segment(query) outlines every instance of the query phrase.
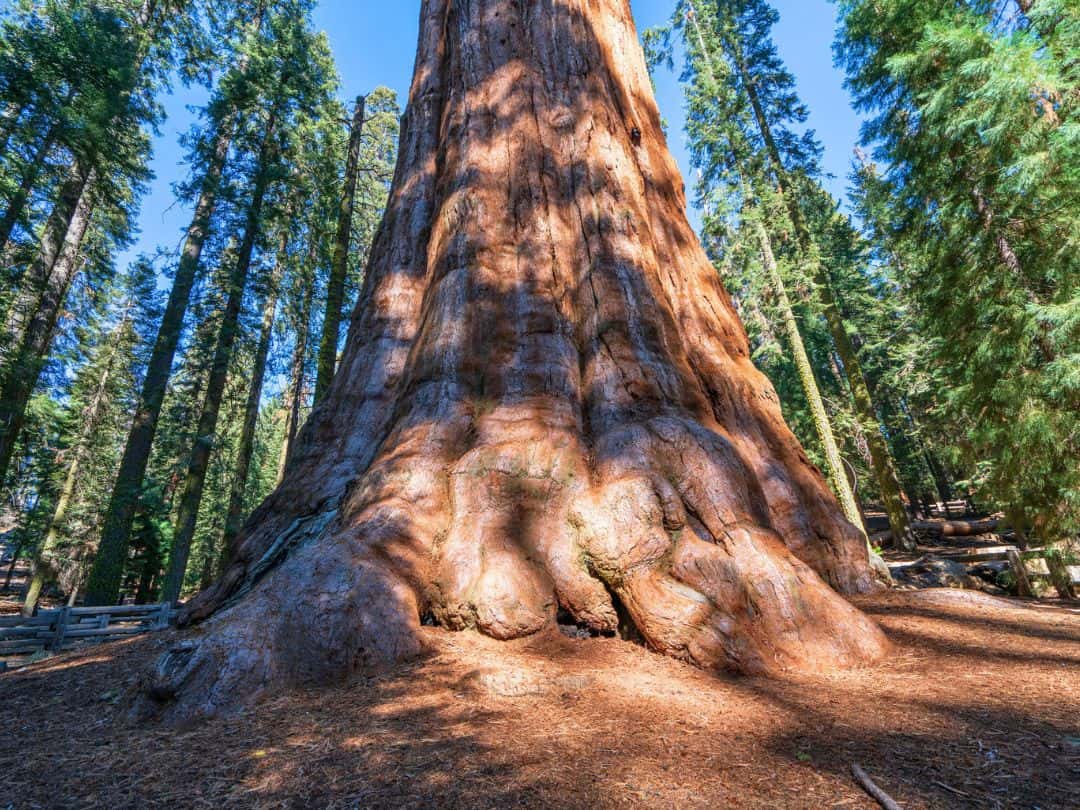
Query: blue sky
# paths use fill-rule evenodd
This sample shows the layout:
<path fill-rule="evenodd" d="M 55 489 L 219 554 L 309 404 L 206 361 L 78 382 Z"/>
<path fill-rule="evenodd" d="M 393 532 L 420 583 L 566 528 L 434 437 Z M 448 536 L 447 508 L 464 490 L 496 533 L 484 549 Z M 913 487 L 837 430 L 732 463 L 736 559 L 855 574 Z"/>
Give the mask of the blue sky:
<path fill-rule="evenodd" d="M 836 177 L 829 184 L 835 196 L 842 197 L 853 149 L 858 137 L 859 119 L 850 107 L 840 73 L 832 66 L 831 45 L 835 21 L 835 7 L 825 0 L 773 0 L 781 18 L 773 33 L 781 55 L 798 81 L 798 89 L 811 114 L 809 125 L 816 130 L 825 147 L 824 169 Z M 328 33 L 342 79 L 341 96 L 347 100 L 382 84 L 398 91 L 403 104 L 411 77 L 417 31 L 419 0 L 320 0 L 314 23 Z M 206 102 L 206 91 L 180 88 L 165 102 L 168 118 L 155 142 L 152 166 L 155 178 L 141 205 L 138 240 L 119 260 L 123 264 L 139 253 L 154 251 L 158 247 L 177 250 L 191 211 L 175 201 L 170 187 L 188 174 L 177 139 L 194 121 L 188 107 Z M 676 75 L 664 72 L 656 77 L 658 104 L 670 126 L 669 143 L 687 178 L 690 170 L 684 144 L 682 98 Z M 674 0 L 631 0 L 639 30 L 665 22 L 670 15 Z"/>

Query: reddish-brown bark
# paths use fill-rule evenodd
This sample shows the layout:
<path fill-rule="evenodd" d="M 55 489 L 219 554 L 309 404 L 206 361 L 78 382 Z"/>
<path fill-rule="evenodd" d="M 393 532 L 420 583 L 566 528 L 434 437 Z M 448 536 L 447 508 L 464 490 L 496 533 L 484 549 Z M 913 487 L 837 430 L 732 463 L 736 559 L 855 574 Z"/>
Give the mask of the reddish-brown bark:
<path fill-rule="evenodd" d="M 225 577 L 188 606 L 185 621 L 207 620 L 159 664 L 151 692 L 173 720 L 218 713 L 281 684 L 340 679 L 366 666 L 423 652 L 422 620 L 508 639 L 553 627 L 559 609 L 599 632 L 629 620 L 652 648 L 707 667 L 769 673 L 857 664 L 877 659 L 887 646 L 877 627 L 827 586 L 849 593 L 872 588 L 865 545 L 782 420 L 774 389 L 749 361 L 745 332 L 687 221 L 681 178 L 666 145 L 627 0 L 552 0 L 525 4 L 503 0 L 424 0 L 416 69 L 393 188 L 337 376 L 300 435 L 281 486 L 253 515 Z"/>

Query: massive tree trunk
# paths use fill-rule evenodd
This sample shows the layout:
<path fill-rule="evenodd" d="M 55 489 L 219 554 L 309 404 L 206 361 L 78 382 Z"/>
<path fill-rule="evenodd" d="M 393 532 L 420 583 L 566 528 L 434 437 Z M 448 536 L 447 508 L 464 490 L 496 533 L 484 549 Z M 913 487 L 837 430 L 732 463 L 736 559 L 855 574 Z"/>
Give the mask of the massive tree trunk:
<path fill-rule="evenodd" d="M 341 680 L 365 667 L 418 654 L 425 650 L 423 620 L 508 640 L 554 627 L 558 610 L 598 632 L 615 632 L 623 615 L 653 649 L 708 667 L 765 673 L 825 669 L 875 660 L 887 646 L 878 628 L 825 584 L 850 593 L 872 587 L 866 547 L 783 422 L 773 387 L 751 364 L 744 330 L 686 219 L 683 183 L 667 149 L 627 0 L 549 0 L 542 2 L 424 0 L 416 69 L 388 211 L 376 240 L 340 369 L 298 439 L 283 483 L 249 519 L 235 559 L 221 580 L 189 604 L 180 622 L 210 619 L 158 662 L 147 702 L 173 721 L 222 712 L 285 684 Z"/>

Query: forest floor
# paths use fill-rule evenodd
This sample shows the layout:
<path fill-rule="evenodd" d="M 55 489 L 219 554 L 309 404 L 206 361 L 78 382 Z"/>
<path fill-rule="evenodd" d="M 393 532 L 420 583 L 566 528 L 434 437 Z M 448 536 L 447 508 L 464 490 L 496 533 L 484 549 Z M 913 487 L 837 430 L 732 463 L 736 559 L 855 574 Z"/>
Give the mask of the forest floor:
<path fill-rule="evenodd" d="M 17 613 L 22 609 L 25 590 L 30 572 L 29 565 L 21 564 L 14 568 L 9 587 L 0 590 L 0 615 L 8 615 Z M 42 595 L 40 602 L 41 609 L 51 609 L 62 606 L 63 602 L 57 595 L 46 590 Z M 6 575 L 7 567 L 5 564 L 0 571 L 0 575 Z"/>
<path fill-rule="evenodd" d="M 711 675 L 618 639 L 572 639 L 556 633 L 508 644 L 429 628 L 435 651 L 430 657 L 348 686 L 287 693 L 242 713 L 182 731 L 126 723 L 126 703 L 147 663 L 171 641 L 167 633 L 65 654 L 0 676 L 0 804 L 18 810 L 41 807 L 395 807 L 675 807 L 870 808 L 876 806 L 851 779 L 851 763 L 859 763 L 902 807 L 1077 808 L 1080 803 L 1080 610 L 1059 604 L 999 599 L 973 591 L 925 590 L 893 593 L 858 600 L 895 642 L 895 654 L 880 667 L 809 679 L 779 680 Z"/>

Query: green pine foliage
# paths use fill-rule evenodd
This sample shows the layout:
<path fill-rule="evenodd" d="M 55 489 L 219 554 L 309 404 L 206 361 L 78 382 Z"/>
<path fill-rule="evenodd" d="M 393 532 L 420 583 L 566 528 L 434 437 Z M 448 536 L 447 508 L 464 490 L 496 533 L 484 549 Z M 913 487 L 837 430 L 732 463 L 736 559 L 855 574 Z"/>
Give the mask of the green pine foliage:
<path fill-rule="evenodd" d="M 683 81 L 687 104 L 687 128 L 694 165 L 699 169 L 698 200 L 705 213 L 704 238 L 747 322 L 756 362 L 777 387 L 786 417 L 815 460 L 821 463 L 853 522 L 861 520 L 847 482 L 854 478 L 863 502 L 883 501 L 895 534 L 910 542 L 896 465 L 897 443 L 885 422 L 886 408 L 865 365 L 866 342 L 852 313 L 858 305 L 874 300 L 874 318 L 881 316 L 870 270 L 852 229 L 821 186 L 820 143 L 805 125 L 808 113 L 795 91 L 795 78 L 787 71 L 770 36 L 778 14 L 765 0 L 681 0 L 668 29 L 648 34 L 647 47 L 654 62 L 670 56 L 675 33 L 684 53 Z M 761 239 L 768 240 L 780 274 L 775 277 L 762 260 Z M 910 492 L 921 482 L 913 478 L 903 481 Z"/>
<path fill-rule="evenodd" d="M 95 549 L 162 313 L 162 292 L 177 271 L 177 256 L 165 249 L 118 274 L 113 257 L 129 243 L 147 176 L 150 136 L 161 120 L 160 96 L 175 81 L 211 84 L 210 99 L 185 141 L 191 170 L 176 196 L 192 206 L 204 191 L 216 148 L 225 147 L 186 312 L 178 331 L 178 347 L 123 558 L 122 595 L 143 601 L 157 599 L 173 545 L 178 501 L 196 433 L 256 175 L 266 173 L 266 200 L 258 215 L 252 255 L 212 449 L 185 585 L 191 591 L 215 576 L 223 560 L 222 536 L 263 309 L 273 286 L 278 302 L 248 474 L 241 484 L 245 512 L 255 507 L 276 484 L 287 440 L 309 411 L 314 360 L 344 167 L 348 122 L 326 36 L 312 30 L 309 0 L 191 0 L 139 3 L 104 0 L 21 0 L 0 18 L 0 217 L 13 210 L 0 289 L 0 309 L 9 335 L 21 327 L 17 312 L 26 311 L 28 271 L 41 254 L 39 234 L 74 166 L 90 173 L 91 222 L 79 246 L 79 271 L 64 294 L 62 315 L 41 362 L 40 380 L 28 402 L 3 494 L 18 527 L 8 539 L 45 574 L 45 587 L 66 595 L 85 582 Z M 379 87 L 368 94 L 346 295 L 351 310 L 385 202 L 396 157 L 399 108 L 394 92 Z M 76 456 L 83 465 L 68 498 L 63 497 Z M 275 271 L 281 229 L 287 229 L 287 246 Z M 101 390 L 103 364 L 116 366 Z M 271 109 L 277 117 L 272 132 L 266 127 Z M 89 402 L 101 405 L 90 419 Z"/>
<path fill-rule="evenodd" d="M 835 49 L 859 108 L 870 115 L 863 138 L 882 167 L 864 166 L 859 188 L 868 227 L 890 253 L 918 340 L 917 355 L 933 380 L 931 407 L 958 459 L 971 468 L 982 499 L 1007 511 L 1016 523 L 1051 540 L 1076 535 L 1080 526 L 1080 351 L 1080 139 L 1076 11 L 1064 2 L 990 3 L 839 0 L 841 23 Z"/>

